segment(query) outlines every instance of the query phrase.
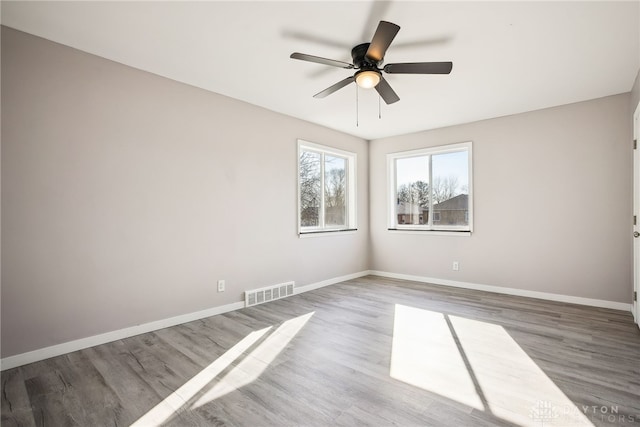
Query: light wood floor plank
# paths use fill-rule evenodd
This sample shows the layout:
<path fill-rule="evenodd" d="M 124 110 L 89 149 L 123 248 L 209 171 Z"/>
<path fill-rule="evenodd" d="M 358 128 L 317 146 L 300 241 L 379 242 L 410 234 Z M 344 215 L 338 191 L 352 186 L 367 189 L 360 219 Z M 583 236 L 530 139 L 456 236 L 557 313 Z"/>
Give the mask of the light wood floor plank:
<path fill-rule="evenodd" d="M 126 426 L 145 419 L 145 425 L 188 426 L 390 426 L 471 426 L 640 425 L 640 332 L 628 313 L 611 310 L 368 276 L 265 304 L 109 343 L 2 372 L 2 426 Z M 455 390 L 456 380 L 467 386 Z"/>

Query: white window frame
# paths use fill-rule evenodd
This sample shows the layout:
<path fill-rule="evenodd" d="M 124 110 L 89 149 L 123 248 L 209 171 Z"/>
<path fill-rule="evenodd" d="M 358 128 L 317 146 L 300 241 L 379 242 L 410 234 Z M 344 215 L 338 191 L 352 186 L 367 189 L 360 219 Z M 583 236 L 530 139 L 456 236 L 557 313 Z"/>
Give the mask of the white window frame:
<path fill-rule="evenodd" d="M 331 147 L 322 145 L 299 139 L 298 142 L 296 169 L 297 177 L 297 226 L 299 237 L 307 237 L 323 235 L 332 235 L 348 233 L 354 233 L 357 229 L 357 196 L 356 192 L 357 162 L 357 154 L 355 153 Z M 300 156 L 302 151 L 310 151 L 321 154 L 321 203 L 319 215 L 320 226 L 306 227 L 301 226 L 300 162 Z M 343 226 L 324 226 L 324 155 L 340 157 L 346 159 L 346 169 L 345 173 L 346 185 L 345 205 L 346 211 L 345 219 L 346 224 Z"/>
<path fill-rule="evenodd" d="M 413 232 L 430 232 L 434 234 L 445 234 L 470 235 L 473 230 L 473 180 L 472 141 L 465 142 L 387 154 L 388 197 L 387 204 L 388 230 L 394 232 L 398 231 Z M 409 224 L 397 224 L 396 206 L 397 198 L 396 168 L 397 160 L 402 159 L 420 156 L 428 156 L 429 160 L 429 180 L 430 186 L 433 181 L 432 172 L 432 155 L 443 154 L 466 151 L 468 154 L 468 174 L 469 178 L 468 189 L 468 225 L 464 226 L 459 226 L 441 225 L 433 224 L 433 201 L 431 196 L 429 202 L 429 216 L 428 223 L 423 225 Z"/>

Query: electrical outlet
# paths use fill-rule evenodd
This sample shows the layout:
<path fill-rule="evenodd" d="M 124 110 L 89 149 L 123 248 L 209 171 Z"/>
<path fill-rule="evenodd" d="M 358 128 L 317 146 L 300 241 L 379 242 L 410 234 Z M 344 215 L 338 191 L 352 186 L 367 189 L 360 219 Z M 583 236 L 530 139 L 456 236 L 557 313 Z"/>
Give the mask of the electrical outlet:
<path fill-rule="evenodd" d="M 454 261 L 452 265 L 452 269 L 455 271 L 459 271 L 459 263 L 458 261 Z"/>
<path fill-rule="evenodd" d="M 225 290 L 225 280 L 218 280 L 217 284 L 217 288 L 218 292 L 224 292 Z"/>

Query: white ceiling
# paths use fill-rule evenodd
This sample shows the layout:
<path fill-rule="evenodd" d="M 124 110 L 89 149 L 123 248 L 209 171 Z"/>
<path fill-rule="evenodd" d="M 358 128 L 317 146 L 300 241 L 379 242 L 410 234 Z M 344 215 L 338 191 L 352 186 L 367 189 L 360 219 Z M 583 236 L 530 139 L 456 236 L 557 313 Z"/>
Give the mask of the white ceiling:
<path fill-rule="evenodd" d="M 640 66 L 640 0 L 620 2 L 571 1 L 567 2 L 433 2 L 429 1 L 353 2 L 269 1 L 201 2 L 58 2 L 2 2 L 1 18 L 2 24 L 128 65 L 276 111 L 368 139 L 374 139 L 550 107 L 630 91 Z M 378 119 L 378 97 L 376 91 L 359 90 L 359 126 L 356 126 L 356 90 L 353 84 L 322 100 L 311 96 L 349 75 L 352 71 L 289 59 L 294 51 L 350 62 L 350 49 L 357 44 L 369 41 L 380 19 L 400 24 L 401 29 L 387 53 L 384 62 L 454 61 L 451 75 L 389 75 L 385 76 L 402 100 L 389 106 L 382 103 L 382 118 Z"/>

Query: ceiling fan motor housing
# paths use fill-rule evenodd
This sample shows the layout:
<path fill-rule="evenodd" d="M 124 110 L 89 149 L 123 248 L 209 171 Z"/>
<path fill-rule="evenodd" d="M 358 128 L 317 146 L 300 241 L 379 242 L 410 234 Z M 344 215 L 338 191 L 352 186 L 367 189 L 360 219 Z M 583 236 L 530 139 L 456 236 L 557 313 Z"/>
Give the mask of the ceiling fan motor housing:
<path fill-rule="evenodd" d="M 351 54 L 355 68 L 363 70 L 378 70 L 378 66 L 382 64 L 382 59 L 378 62 L 372 62 L 365 56 L 371 43 L 363 43 L 356 46 L 352 49 Z"/>

